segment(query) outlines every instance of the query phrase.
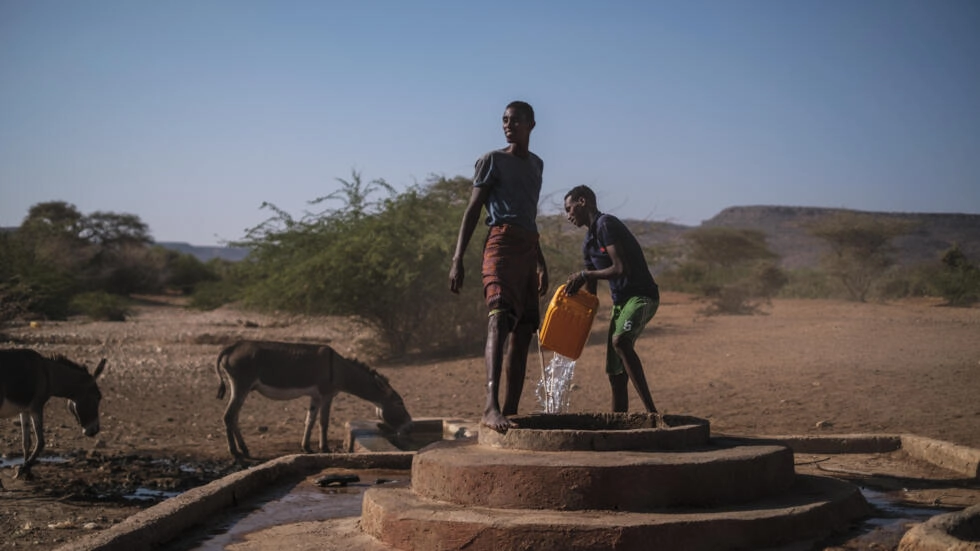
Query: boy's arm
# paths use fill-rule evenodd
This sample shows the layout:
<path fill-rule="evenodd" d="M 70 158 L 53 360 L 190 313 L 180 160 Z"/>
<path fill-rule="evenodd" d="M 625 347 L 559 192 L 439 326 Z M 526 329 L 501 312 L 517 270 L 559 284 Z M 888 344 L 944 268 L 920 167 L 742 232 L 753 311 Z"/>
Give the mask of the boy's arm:
<path fill-rule="evenodd" d="M 587 265 L 586 269 L 574 274 L 570 275 L 566 284 L 566 294 L 572 295 L 585 284 L 591 293 L 595 294 L 597 289 L 597 281 L 601 279 L 606 280 L 615 278 L 623 274 L 627 270 L 624 262 L 615 245 L 610 244 L 606 246 L 606 251 L 609 256 L 612 263 L 609 267 L 599 270 Z"/>
<path fill-rule="evenodd" d="M 540 243 L 537 248 L 537 254 L 538 258 L 537 263 L 538 287 L 539 296 L 545 296 L 548 290 L 549 284 L 549 279 L 547 266 Z"/>
<path fill-rule="evenodd" d="M 463 257 L 469 242 L 473 234 L 489 192 L 488 188 L 484 186 L 476 186 L 471 193 L 471 197 L 464 213 L 461 223 L 456 246 L 450 269 L 450 291 L 458 294 L 463 284 L 465 273 L 463 265 Z"/>
<path fill-rule="evenodd" d="M 594 295 L 597 294 L 598 280 L 596 279 L 587 279 L 587 283 L 585 285 L 587 291 Z M 595 267 L 588 261 L 585 266 L 585 271 L 595 270 Z"/>

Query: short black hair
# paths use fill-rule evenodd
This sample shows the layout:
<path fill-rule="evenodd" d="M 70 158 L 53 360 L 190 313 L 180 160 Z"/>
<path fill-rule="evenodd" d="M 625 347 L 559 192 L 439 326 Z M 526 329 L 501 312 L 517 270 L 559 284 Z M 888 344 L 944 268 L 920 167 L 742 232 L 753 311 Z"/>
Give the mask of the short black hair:
<path fill-rule="evenodd" d="M 574 202 L 581 198 L 585 198 L 587 206 L 597 207 L 597 200 L 594 191 L 586 185 L 580 185 L 575 187 L 574 187 L 565 195 L 564 199 L 567 200 L 571 198 Z"/>
<path fill-rule="evenodd" d="M 534 123 L 535 121 L 534 111 L 532 107 L 529 103 L 518 100 L 517 101 L 513 101 L 507 105 L 505 109 L 509 109 L 513 108 L 522 114 L 528 122 Z"/>

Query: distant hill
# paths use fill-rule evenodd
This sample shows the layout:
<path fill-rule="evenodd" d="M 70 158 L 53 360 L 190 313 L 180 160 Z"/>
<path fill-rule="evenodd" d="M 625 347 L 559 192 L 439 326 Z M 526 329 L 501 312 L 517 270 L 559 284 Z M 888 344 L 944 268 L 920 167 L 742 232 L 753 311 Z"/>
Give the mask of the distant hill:
<path fill-rule="evenodd" d="M 807 234 L 807 225 L 845 211 L 845 209 L 783 206 L 733 206 L 725 209 L 699 226 L 688 226 L 664 222 L 624 220 L 644 245 L 654 247 L 678 247 L 683 244 L 685 233 L 697 227 L 721 227 L 755 229 L 763 232 L 771 249 L 781 256 L 781 265 L 786 269 L 814 268 L 819 265 L 820 257 L 827 249 L 823 241 Z M 949 213 L 906 213 L 849 211 L 911 221 L 915 227 L 909 234 L 894 239 L 898 262 L 903 265 L 913 265 L 938 261 L 944 251 L 957 244 L 971 262 L 980 265 L 980 215 Z M 181 242 L 158 242 L 161 247 L 193 255 L 203 262 L 216 258 L 232 261 L 242 261 L 248 254 L 248 249 L 235 247 L 209 246 L 197 246 Z M 560 217 L 559 224 L 569 235 L 581 240 L 581 234 L 576 232 Z M 17 228 L 0 228 L 7 232 Z"/>
<path fill-rule="evenodd" d="M 203 263 L 216 258 L 235 262 L 243 260 L 248 254 L 248 249 L 237 247 L 211 246 L 197 246 L 182 242 L 157 242 L 156 245 L 182 253 L 193 255 Z"/>
<path fill-rule="evenodd" d="M 182 242 L 158 242 L 153 243 L 166 249 L 193 255 L 203 263 L 215 258 L 219 258 L 224 260 L 237 262 L 242 260 L 248 255 L 248 249 L 237 247 L 211 246 L 197 246 Z M 0 227 L 0 233 L 12 232 L 17 230 L 19 227 Z"/>
<path fill-rule="evenodd" d="M 703 222 L 700 227 L 720 227 L 753 229 L 763 232 L 771 249 L 781 256 L 781 264 L 784 268 L 793 269 L 818 266 L 821 255 L 828 250 L 823 241 L 807 234 L 807 225 L 845 211 L 845 209 L 775 206 L 738 206 L 727 208 L 712 218 Z M 902 213 L 849 211 L 909 221 L 915 226 L 911 233 L 894 239 L 898 263 L 905 265 L 913 265 L 938 261 L 943 253 L 956 243 L 971 262 L 980 263 L 980 215 L 962 214 Z M 677 244 L 683 241 L 683 234 L 695 227 L 649 222 L 627 221 L 646 246 L 660 246 Z"/>

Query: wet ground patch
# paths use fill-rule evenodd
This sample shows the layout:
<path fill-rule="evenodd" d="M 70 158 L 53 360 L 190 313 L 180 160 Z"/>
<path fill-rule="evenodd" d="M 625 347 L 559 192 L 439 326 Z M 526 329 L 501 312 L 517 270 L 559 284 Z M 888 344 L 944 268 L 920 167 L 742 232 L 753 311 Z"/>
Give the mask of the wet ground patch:
<path fill-rule="evenodd" d="M 107 454 L 95 451 L 43 456 L 33 468 L 34 480 L 28 481 L 12 478 L 16 467 L 24 462 L 22 457 L 3 456 L 0 461 L 0 546 L 2 550 L 28 548 L 35 550 L 52 549 L 89 531 L 104 529 L 142 510 L 187 490 L 215 480 L 242 468 L 229 461 L 200 460 L 195 458 L 140 454 Z"/>

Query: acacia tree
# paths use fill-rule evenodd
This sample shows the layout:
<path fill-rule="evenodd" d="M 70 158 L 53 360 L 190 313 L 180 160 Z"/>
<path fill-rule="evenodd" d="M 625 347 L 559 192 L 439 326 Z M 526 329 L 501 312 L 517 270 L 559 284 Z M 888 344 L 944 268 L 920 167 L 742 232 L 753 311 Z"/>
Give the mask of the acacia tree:
<path fill-rule="evenodd" d="M 365 183 L 356 171 L 339 192 L 310 202 L 316 206 L 329 201 L 340 205 L 296 218 L 268 203 L 275 216 L 248 232 L 245 244 L 253 250 L 246 262 L 245 303 L 255 307 L 313 314 L 350 316 L 374 328 L 383 342 L 382 353 L 395 358 L 413 351 L 428 352 L 436 350 L 465 349 L 485 336 L 485 327 L 475 310 L 481 305 L 479 280 L 472 280 L 462 297 L 456 298 L 449 293 L 447 276 L 458 225 L 471 185 L 467 180 L 438 178 L 399 194 L 381 180 Z M 470 330 L 473 323 L 478 323 L 478 330 Z"/>
<path fill-rule="evenodd" d="M 19 228 L 6 236 L 1 244 L 4 268 L 0 272 L 0 301 L 17 304 L 19 311 L 30 311 L 54 318 L 61 318 L 68 314 L 72 297 L 83 292 L 109 292 L 123 294 L 134 291 L 154 290 L 159 288 L 164 256 L 149 249 L 151 241 L 146 225 L 135 215 L 100 211 L 86 216 L 73 205 L 63 201 L 52 201 L 33 205 Z"/>
<path fill-rule="evenodd" d="M 31 312 L 55 318 L 63 318 L 68 314 L 70 298 L 80 290 L 80 277 L 93 256 L 93 252 L 86 241 L 79 236 L 84 217 L 73 205 L 60 201 L 33 204 L 20 227 L 4 238 L 4 267 L 0 271 L 0 302 L 8 303 L 7 315 L 11 316 Z"/>
<path fill-rule="evenodd" d="M 84 217 L 74 205 L 61 201 L 53 201 L 33 205 L 16 233 L 16 237 L 30 256 L 30 261 L 60 270 L 75 271 L 82 269 L 91 259 L 95 252 L 88 241 L 82 235 L 85 223 Z"/>
<path fill-rule="evenodd" d="M 778 255 L 769 249 L 764 233 L 756 230 L 719 227 L 702 227 L 687 232 L 684 237 L 689 246 L 688 259 L 679 266 L 682 276 L 699 288 L 701 293 L 713 300 L 713 309 L 709 312 L 744 314 L 753 313 L 764 303 L 768 302 L 788 280 L 777 264 Z"/>
<path fill-rule="evenodd" d="M 809 225 L 808 233 L 821 239 L 829 246 L 830 252 L 824 256 L 823 263 L 829 275 L 841 283 L 852 300 L 865 302 L 873 285 L 895 262 L 892 240 L 909 232 L 914 227 L 911 223 L 891 217 L 850 211 L 842 211 Z"/>

